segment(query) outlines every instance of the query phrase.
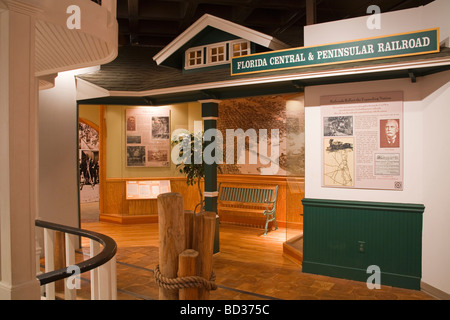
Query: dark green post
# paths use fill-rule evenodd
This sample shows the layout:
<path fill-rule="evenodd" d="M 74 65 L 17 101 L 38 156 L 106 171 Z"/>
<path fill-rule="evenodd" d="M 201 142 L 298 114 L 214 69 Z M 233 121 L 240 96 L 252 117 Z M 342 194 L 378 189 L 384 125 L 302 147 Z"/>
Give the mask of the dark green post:
<path fill-rule="evenodd" d="M 204 192 L 205 204 L 205 210 L 208 211 L 217 213 L 217 199 L 218 195 L 217 186 L 217 169 L 216 164 L 205 164 Z M 204 133 L 209 129 L 217 129 L 218 110 L 219 100 L 203 100 L 199 101 L 202 105 L 202 117 L 204 125 Z M 216 216 L 215 238 L 214 243 L 214 253 L 219 252 L 219 219 L 217 215 Z M 212 142 L 208 141 L 209 142 L 205 142 L 205 146 Z"/>

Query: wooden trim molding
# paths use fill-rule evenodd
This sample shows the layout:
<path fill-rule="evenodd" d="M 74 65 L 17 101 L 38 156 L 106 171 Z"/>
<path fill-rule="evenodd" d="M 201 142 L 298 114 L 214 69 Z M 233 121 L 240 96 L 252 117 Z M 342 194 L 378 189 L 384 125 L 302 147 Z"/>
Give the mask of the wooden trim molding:
<path fill-rule="evenodd" d="M 218 181 L 225 182 L 247 183 L 255 181 L 262 184 L 265 183 L 269 184 L 274 183 L 286 185 L 289 181 L 290 182 L 304 183 L 304 177 L 289 177 L 285 176 L 265 175 L 254 175 L 232 174 L 218 174 Z"/>
<path fill-rule="evenodd" d="M 104 196 L 106 188 L 105 189 L 106 183 L 106 139 L 107 135 L 106 116 L 106 105 L 99 105 L 99 116 L 100 122 L 98 131 L 99 133 L 99 208 L 100 216 L 104 209 Z"/>
<path fill-rule="evenodd" d="M 100 136 L 99 130 L 100 132 L 100 126 L 93 122 L 87 119 L 86 119 L 79 117 L 78 121 L 88 125 L 97 131 L 99 134 Z"/>
<path fill-rule="evenodd" d="M 140 224 L 157 223 L 158 221 L 158 217 L 153 215 L 131 216 L 118 215 L 106 214 L 100 214 L 100 221 L 121 224 Z"/>
<path fill-rule="evenodd" d="M 187 186 L 185 176 L 179 176 L 175 177 L 143 177 L 109 178 L 102 179 L 103 185 L 100 197 L 100 219 L 118 223 L 157 223 L 157 199 L 137 200 L 132 200 L 126 199 L 125 189 L 127 181 L 156 180 L 171 180 L 171 192 L 177 192 L 183 195 L 186 210 L 194 210 L 196 206 L 200 201 L 197 185 Z M 217 179 L 219 183 L 223 182 L 239 184 L 252 184 L 257 185 L 266 184 L 279 186 L 277 205 L 277 225 L 280 227 L 287 227 L 301 230 L 303 227 L 303 207 L 301 202 L 304 197 L 304 178 L 300 177 L 272 176 L 248 175 L 224 175 L 220 174 Z M 238 213 L 224 219 L 230 223 L 253 226 L 259 225 L 244 215 Z M 201 181 L 202 189 L 204 189 L 204 182 Z"/>
<path fill-rule="evenodd" d="M 141 181 L 152 180 L 150 181 L 157 180 L 162 180 L 181 181 L 186 181 L 186 178 L 184 177 L 129 177 L 125 178 L 106 178 L 107 183 L 108 182 L 135 181 Z"/>

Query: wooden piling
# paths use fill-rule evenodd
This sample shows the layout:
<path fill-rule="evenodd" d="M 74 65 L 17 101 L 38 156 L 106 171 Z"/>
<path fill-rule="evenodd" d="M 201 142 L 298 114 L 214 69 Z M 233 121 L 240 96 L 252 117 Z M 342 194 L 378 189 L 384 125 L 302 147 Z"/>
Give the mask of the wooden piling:
<path fill-rule="evenodd" d="M 193 247 L 194 250 L 198 251 L 199 255 L 197 266 L 197 274 L 210 281 L 213 269 L 213 260 L 214 238 L 216 218 L 216 214 L 213 212 L 201 212 L 195 216 Z M 199 300 L 208 300 L 210 295 L 210 291 L 200 287 L 199 292 Z"/>
<path fill-rule="evenodd" d="M 186 240 L 185 237 L 185 227 L 184 204 L 182 195 L 178 193 L 165 193 L 159 195 L 157 199 L 159 230 L 159 268 L 162 276 L 170 278 L 176 278 L 178 269 L 178 257 L 185 249 Z M 161 287 L 159 289 L 159 300 L 179 300 L 179 290 L 171 290 Z"/>
<path fill-rule="evenodd" d="M 196 265 L 198 256 L 198 252 L 192 249 L 187 249 L 180 254 L 179 259 L 178 277 L 195 276 L 197 271 L 196 270 Z M 199 288 L 186 288 L 179 290 L 179 300 L 198 300 L 199 296 Z"/>
<path fill-rule="evenodd" d="M 192 249 L 193 247 L 193 239 L 194 229 L 193 231 L 194 225 L 194 211 L 190 210 L 185 210 L 185 229 L 186 245 L 186 249 Z"/>

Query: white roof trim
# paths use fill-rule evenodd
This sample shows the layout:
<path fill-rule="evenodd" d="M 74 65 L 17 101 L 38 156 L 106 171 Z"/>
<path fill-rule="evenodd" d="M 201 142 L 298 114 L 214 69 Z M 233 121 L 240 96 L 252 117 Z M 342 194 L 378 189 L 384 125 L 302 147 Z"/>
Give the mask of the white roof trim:
<path fill-rule="evenodd" d="M 105 97 L 110 96 L 110 94 L 108 90 L 101 87 L 85 80 L 76 77 L 76 99 L 79 100 L 91 99 Z"/>
<path fill-rule="evenodd" d="M 278 40 L 273 37 L 248 28 L 220 18 L 207 14 L 205 14 L 181 34 L 170 43 L 166 47 L 153 57 L 157 64 L 159 65 L 206 27 L 210 26 L 229 33 L 258 44 L 273 50 L 280 50 L 289 48 L 290 46 Z"/>
<path fill-rule="evenodd" d="M 273 83 L 283 81 L 302 80 L 320 78 L 327 76 L 339 76 L 370 73 L 410 69 L 413 68 L 435 67 L 440 66 L 450 65 L 450 57 L 438 59 L 418 62 L 417 61 L 373 66 L 358 67 L 337 69 L 332 71 L 328 70 L 323 70 L 314 72 L 288 74 L 284 75 L 264 76 L 260 76 L 256 78 L 247 78 L 190 85 L 167 88 L 142 91 L 109 91 L 111 97 L 118 96 L 137 97 L 176 93 L 179 92 L 185 92 L 197 90 L 204 90 L 218 88 L 251 85 L 257 83 Z"/>

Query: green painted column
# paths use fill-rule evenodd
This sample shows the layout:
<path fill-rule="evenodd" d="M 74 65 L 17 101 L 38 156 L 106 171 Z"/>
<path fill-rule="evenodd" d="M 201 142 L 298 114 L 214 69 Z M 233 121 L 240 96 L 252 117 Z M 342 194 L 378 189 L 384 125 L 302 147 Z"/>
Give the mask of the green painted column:
<path fill-rule="evenodd" d="M 217 212 L 217 199 L 218 195 L 217 186 L 217 168 L 216 164 L 205 164 L 204 192 L 205 204 L 205 211 Z M 209 129 L 217 129 L 218 110 L 219 100 L 203 100 L 199 101 L 202 105 L 202 116 L 204 128 L 204 133 Z M 214 246 L 214 253 L 219 252 L 219 219 L 216 214 L 216 222 Z M 209 141 L 205 142 L 205 147 L 212 142 Z"/>

